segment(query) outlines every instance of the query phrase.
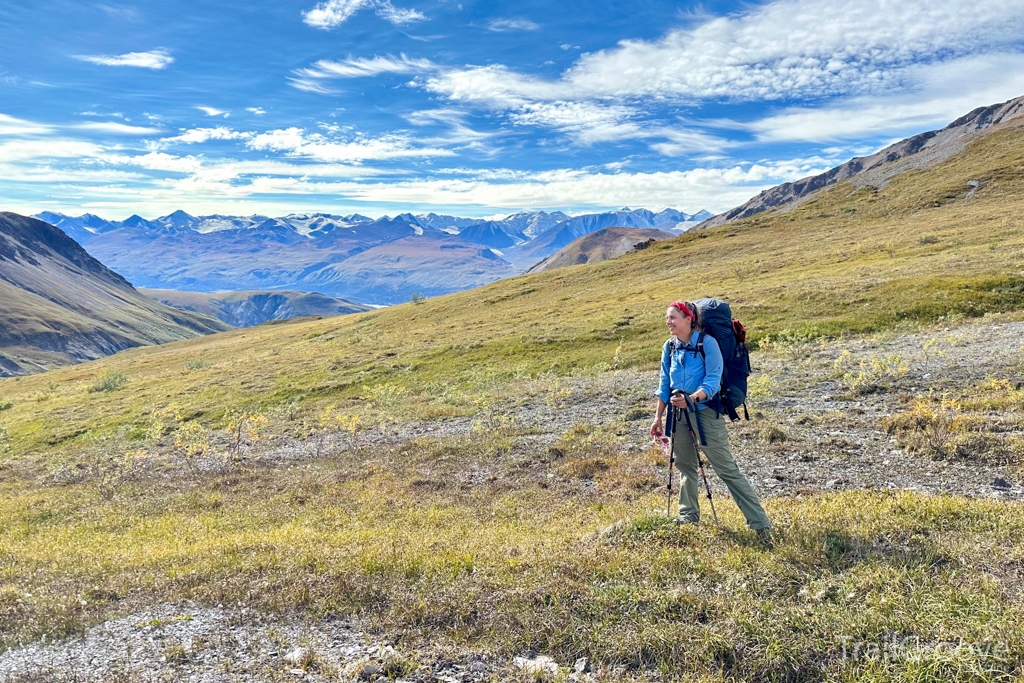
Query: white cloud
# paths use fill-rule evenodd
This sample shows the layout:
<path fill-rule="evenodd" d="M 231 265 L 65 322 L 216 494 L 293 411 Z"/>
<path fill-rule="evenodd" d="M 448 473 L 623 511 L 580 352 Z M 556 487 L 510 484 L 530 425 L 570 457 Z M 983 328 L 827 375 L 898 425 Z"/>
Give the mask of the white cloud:
<path fill-rule="evenodd" d="M 78 59 L 95 64 L 107 66 L 124 66 L 146 68 L 158 70 L 163 69 L 173 63 L 174 59 L 167 50 L 163 48 L 144 52 L 132 52 L 120 55 L 89 55 L 77 56 Z"/>
<path fill-rule="evenodd" d="M 901 84 L 902 69 L 925 59 L 944 59 L 1016 42 L 1024 25 L 1024 0 L 1005 0 L 998 3 L 976 4 L 953 0 L 906 0 L 897 3 L 886 0 L 778 0 L 741 15 L 713 19 L 693 28 L 672 31 L 658 41 L 623 41 L 618 47 L 585 55 L 562 77 L 574 90 L 594 96 L 692 97 L 737 100 L 785 99 L 874 92 Z"/>
<path fill-rule="evenodd" d="M 394 7 L 389 0 L 327 0 L 316 5 L 313 9 L 303 12 L 303 20 L 307 25 L 325 30 L 333 28 L 343 23 L 360 10 L 365 9 L 373 9 L 378 16 L 396 25 L 400 25 L 425 19 L 424 15 L 414 9 L 405 9 Z"/>
<path fill-rule="evenodd" d="M 261 107 L 247 107 L 245 110 L 257 116 L 261 116 L 266 114 L 266 111 Z"/>
<path fill-rule="evenodd" d="M 472 179 L 436 179 L 373 183 L 330 183 L 305 186 L 305 190 L 328 192 L 357 201 L 406 205 L 473 206 L 515 209 L 526 209 L 587 207 L 602 208 L 625 205 L 644 206 L 684 206 L 693 212 L 702 207 L 716 212 L 740 204 L 754 194 L 785 180 L 794 180 L 824 169 L 792 164 L 756 164 L 743 167 L 711 168 L 655 173 L 595 173 L 588 170 L 567 169 L 531 174 L 527 177 L 508 182 L 496 182 Z M 295 185 L 292 192 L 304 186 Z"/>
<path fill-rule="evenodd" d="M 653 138 L 660 137 L 666 140 L 650 144 L 651 149 L 670 157 L 685 156 L 698 152 L 720 151 L 727 148 L 737 146 L 734 142 L 714 136 L 699 130 L 687 129 L 660 128 L 649 131 L 648 137 Z"/>
<path fill-rule="evenodd" d="M 254 135 L 251 133 L 235 131 L 225 127 L 219 126 L 214 128 L 198 128 L 185 130 L 176 136 L 161 139 L 160 143 L 173 143 L 178 142 L 186 144 L 197 144 L 204 143 L 210 140 L 220 140 L 243 139 L 250 138 Z"/>
<path fill-rule="evenodd" d="M 313 79 L 297 77 L 289 77 L 288 80 L 290 85 L 295 88 L 306 92 L 310 92 L 318 94 L 334 94 L 336 91 L 323 85 L 321 81 Z"/>
<path fill-rule="evenodd" d="M 40 135 L 52 132 L 52 127 L 47 125 L 29 121 L 9 116 L 4 114 L 0 114 L 0 135 Z"/>
<path fill-rule="evenodd" d="M 400 135 L 388 135 L 375 138 L 363 136 L 355 136 L 350 139 L 339 139 L 318 133 L 307 134 L 303 129 L 293 127 L 270 131 L 253 136 L 246 144 L 252 149 L 279 152 L 295 157 L 301 157 L 324 162 L 360 162 L 364 160 L 404 158 L 453 156 L 454 152 L 441 148 L 416 146 L 408 137 Z"/>
<path fill-rule="evenodd" d="M 416 73 L 430 71 L 436 68 L 431 61 L 424 59 L 411 59 L 403 53 L 396 57 L 390 55 L 384 56 L 375 56 L 371 58 L 349 58 L 342 61 L 321 60 L 315 63 L 310 67 L 299 69 L 294 72 L 299 78 L 315 79 L 371 77 L 384 73 Z"/>
<path fill-rule="evenodd" d="M 94 117 L 113 117 L 127 120 L 123 113 L 119 112 L 114 112 L 106 113 L 89 110 L 90 111 L 85 111 L 79 112 L 79 116 Z"/>
<path fill-rule="evenodd" d="M 643 128 L 631 119 L 636 113 L 633 109 L 620 105 L 603 105 L 585 102 L 564 102 L 528 103 L 509 115 L 509 119 L 515 124 L 547 127 L 563 132 L 581 144 L 592 144 L 597 142 L 618 140 L 641 137 L 645 135 Z"/>
<path fill-rule="evenodd" d="M 992 92 L 1024 92 L 1014 74 L 1024 73 L 1015 62 L 1009 69 L 974 70 L 982 80 L 1003 79 L 1001 87 L 982 87 L 978 79 L 957 78 L 967 60 L 1017 51 L 1024 26 L 1024 0 L 1013 0 L 976 6 L 957 0 L 907 0 L 898 4 L 884 0 L 780 0 L 734 15 L 710 19 L 690 28 L 673 30 L 656 41 L 624 41 L 614 48 L 584 55 L 556 80 L 519 73 L 499 64 L 439 70 L 417 84 L 450 101 L 503 113 L 516 125 L 533 125 L 557 130 L 582 143 L 635 138 L 651 139 L 651 149 L 672 156 L 724 147 L 724 143 L 698 129 L 668 129 L 650 116 L 652 102 L 665 101 L 683 104 L 713 101 L 831 100 L 847 97 L 846 104 L 818 112 L 812 108 L 787 110 L 753 125 L 736 125 L 765 139 L 816 139 L 845 138 L 876 126 L 914 126 L 927 112 L 918 95 L 937 85 L 929 73 L 941 73 L 962 85 L 959 98 L 950 97 L 929 119 L 947 118 L 969 101 L 986 101 Z M 899 106 L 908 93 L 915 105 Z"/>
<path fill-rule="evenodd" d="M 928 60 L 944 61 L 976 51 L 990 51 L 1015 41 L 1024 27 L 1024 0 L 1014 0 L 977 6 L 954 0 L 908 0 L 896 4 L 885 0 L 779 0 L 740 16 L 716 18 L 694 28 L 671 31 L 658 41 L 624 41 L 614 48 L 584 55 L 557 80 L 547 80 L 516 73 L 500 65 L 450 70 L 426 81 L 427 89 L 455 100 L 490 102 L 640 97 L 739 100 L 795 99 L 877 92 L 905 84 L 906 70 Z"/>
<path fill-rule="evenodd" d="M 526 19 L 493 19 L 487 23 L 487 30 L 494 32 L 521 31 L 533 31 L 537 30 L 541 27 L 534 22 Z"/>
<path fill-rule="evenodd" d="M 306 24 L 320 29 L 329 29 L 341 24 L 361 9 L 373 6 L 373 0 L 329 0 L 315 6 L 313 9 L 303 12 L 303 19 Z"/>
<path fill-rule="evenodd" d="M 226 118 L 230 115 L 230 111 L 221 110 L 217 108 L 208 106 L 196 106 L 195 108 L 203 112 L 207 115 L 212 117 L 216 117 L 221 116 Z"/>
<path fill-rule="evenodd" d="M 376 11 L 377 15 L 390 22 L 397 25 L 401 25 L 426 19 L 425 15 L 413 9 L 405 9 L 394 7 L 389 1 L 385 0 L 378 3 Z"/>
<path fill-rule="evenodd" d="M 818 107 L 793 107 L 751 123 L 746 127 L 762 141 L 816 141 L 821 142 L 856 139 L 866 135 L 874 137 L 908 134 L 943 126 L 980 104 L 993 104 L 1017 97 L 1024 93 L 1024 55 L 1004 54 L 973 57 L 930 65 L 921 65 L 908 68 L 906 72 L 908 87 L 895 94 L 849 98 Z"/>
<path fill-rule="evenodd" d="M 531 102 L 572 99 L 577 94 L 567 90 L 561 82 L 549 81 L 519 74 L 502 65 L 490 65 L 447 70 L 428 78 L 424 84 L 426 89 L 446 97 L 451 100 L 503 108 L 519 107 Z"/>
<path fill-rule="evenodd" d="M 0 161 L 8 163 L 32 161 L 42 163 L 55 159 L 77 159 L 94 160 L 104 158 L 107 154 L 106 148 L 97 144 L 80 140 L 68 139 L 47 138 L 34 140 L 30 139 L 12 140 L 0 143 Z M 8 180 L 16 176 L 9 176 L 4 179 Z"/>
<path fill-rule="evenodd" d="M 88 123 L 76 124 L 75 128 L 83 130 L 121 135 L 139 135 L 137 136 L 158 134 L 161 132 L 158 128 L 135 126 L 114 122 L 86 122 Z"/>

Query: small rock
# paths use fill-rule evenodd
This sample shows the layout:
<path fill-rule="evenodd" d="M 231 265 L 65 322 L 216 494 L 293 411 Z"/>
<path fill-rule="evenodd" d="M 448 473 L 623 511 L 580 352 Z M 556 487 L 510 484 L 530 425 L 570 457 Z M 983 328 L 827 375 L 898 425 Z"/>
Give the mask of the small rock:
<path fill-rule="evenodd" d="M 843 483 L 842 479 L 837 478 L 830 480 L 825 483 L 825 488 L 837 488 Z"/>
<path fill-rule="evenodd" d="M 477 673 L 484 673 L 487 669 L 486 665 L 480 661 L 473 661 L 470 666 L 470 671 Z"/>
<path fill-rule="evenodd" d="M 1009 489 L 1013 486 L 1009 481 L 1002 477 L 996 477 L 992 483 L 992 487 L 999 489 Z"/>
<path fill-rule="evenodd" d="M 769 488 L 773 488 L 779 485 L 780 482 L 773 478 L 767 478 L 762 481 L 764 485 Z"/>
<path fill-rule="evenodd" d="M 547 680 L 553 678 L 558 673 L 559 667 L 556 661 L 550 657 L 544 655 L 540 655 L 532 659 L 524 657 L 515 657 L 513 661 L 513 665 L 525 673 L 539 679 Z"/>
<path fill-rule="evenodd" d="M 360 679 L 368 680 L 375 676 L 381 672 L 381 668 L 375 664 L 371 663 L 365 665 L 359 675 Z"/>
<path fill-rule="evenodd" d="M 285 654 L 284 661 L 295 666 L 300 666 L 308 658 L 309 654 L 307 648 L 298 647 Z"/>
<path fill-rule="evenodd" d="M 589 660 L 585 657 L 579 657 L 575 662 L 573 668 L 576 673 L 586 673 L 589 669 Z"/>
<path fill-rule="evenodd" d="M 621 519 L 611 525 L 601 530 L 598 536 L 601 539 L 608 539 L 620 535 L 625 526 L 625 520 Z"/>

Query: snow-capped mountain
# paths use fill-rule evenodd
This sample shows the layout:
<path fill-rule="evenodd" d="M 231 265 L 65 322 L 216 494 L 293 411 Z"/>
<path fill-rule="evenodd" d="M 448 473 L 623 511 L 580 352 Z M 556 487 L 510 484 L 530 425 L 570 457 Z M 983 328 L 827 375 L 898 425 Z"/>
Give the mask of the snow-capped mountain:
<path fill-rule="evenodd" d="M 691 215 L 671 208 L 655 213 L 645 209 L 623 210 L 570 217 L 562 212 L 519 212 L 494 221 L 443 215 L 406 213 L 374 219 L 358 214 L 295 213 L 280 217 L 207 215 L 195 217 L 182 210 L 151 220 L 135 215 L 123 221 L 109 221 L 91 214 L 73 217 L 49 211 L 36 217 L 53 224 L 84 246 L 92 255 L 140 287 L 200 291 L 290 289 L 315 292 L 373 304 L 407 301 L 411 292 L 435 295 L 472 287 L 519 273 L 581 236 L 606 227 L 657 228 L 679 232 L 697 224 L 706 212 Z"/>

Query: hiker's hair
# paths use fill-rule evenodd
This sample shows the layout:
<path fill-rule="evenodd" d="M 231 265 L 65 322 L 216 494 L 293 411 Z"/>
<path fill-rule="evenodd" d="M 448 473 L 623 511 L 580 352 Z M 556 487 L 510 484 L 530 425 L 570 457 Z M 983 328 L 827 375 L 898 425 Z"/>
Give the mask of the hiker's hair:
<path fill-rule="evenodd" d="M 685 316 L 691 320 L 693 330 L 702 331 L 704 327 L 704 322 L 703 317 L 698 307 L 691 302 L 683 301 L 675 301 L 670 304 L 670 307 L 674 307 L 678 310 Z"/>

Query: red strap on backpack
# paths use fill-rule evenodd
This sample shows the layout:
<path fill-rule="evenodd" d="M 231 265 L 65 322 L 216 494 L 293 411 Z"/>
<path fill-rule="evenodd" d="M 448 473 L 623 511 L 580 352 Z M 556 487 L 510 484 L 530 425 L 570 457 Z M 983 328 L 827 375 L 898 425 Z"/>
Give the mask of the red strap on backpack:
<path fill-rule="evenodd" d="M 732 327 L 737 343 L 745 343 L 746 337 L 746 332 L 745 328 L 742 324 L 738 319 L 733 318 L 732 323 Z"/>

